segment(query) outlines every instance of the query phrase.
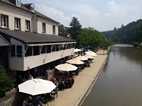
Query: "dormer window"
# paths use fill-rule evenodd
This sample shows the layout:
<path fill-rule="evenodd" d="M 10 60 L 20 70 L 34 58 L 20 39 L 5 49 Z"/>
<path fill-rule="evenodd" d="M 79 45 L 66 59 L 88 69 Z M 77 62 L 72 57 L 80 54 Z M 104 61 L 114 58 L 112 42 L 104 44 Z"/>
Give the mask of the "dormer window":
<path fill-rule="evenodd" d="M 6 15 L 0 14 L 0 27 L 4 28 L 8 28 L 9 26 L 9 19 L 8 15 Z"/>
<path fill-rule="evenodd" d="M 31 25 L 29 20 L 25 20 L 26 27 L 26 31 L 30 31 L 31 29 Z"/>
<path fill-rule="evenodd" d="M 57 26 L 53 25 L 53 34 L 56 34 L 56 27 Z"/>
<path fill-rule="evenodd" d="M 42 33 L 46 33 L 46 23 L 42 23 Z"/>
<path fill-rule="evenodd" d="M 14 29 L 17 30 L 21 30 L 21 20 L 22 19 L 15 17 L 14 22 Z"/>

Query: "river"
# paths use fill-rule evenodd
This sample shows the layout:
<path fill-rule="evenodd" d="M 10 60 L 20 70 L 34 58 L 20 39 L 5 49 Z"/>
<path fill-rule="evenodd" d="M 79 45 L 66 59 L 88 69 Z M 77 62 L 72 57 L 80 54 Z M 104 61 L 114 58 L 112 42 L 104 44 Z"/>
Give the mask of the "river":
<path fill-rule="evenodd" d="M 84 102 L 82 106 L 142 106 L 142 49 L 138 48 L 129 47 L 121 46 L 123 47 L 118 46 L 113 46 L 109 55 L 108 61 L 102 73 L 99 77 L 96 83 L 91 92 L 88 96 Z"/>

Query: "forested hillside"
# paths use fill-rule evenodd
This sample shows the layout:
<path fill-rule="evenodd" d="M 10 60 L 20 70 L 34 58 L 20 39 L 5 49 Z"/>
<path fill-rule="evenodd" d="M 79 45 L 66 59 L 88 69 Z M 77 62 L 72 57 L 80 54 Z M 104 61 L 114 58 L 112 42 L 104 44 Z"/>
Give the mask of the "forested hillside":
<path fill-rule="evenodd" d="M 105 34 L 107 38 L 116 43 L 141 43 L 142 41 L 142 19 L 138 20 L 136 22 L 132 22 L 125 26 L 123 25 L 122 24 L 121 28 L 114 28 L 114 30 L 105 32 L 103 33 Z"/>

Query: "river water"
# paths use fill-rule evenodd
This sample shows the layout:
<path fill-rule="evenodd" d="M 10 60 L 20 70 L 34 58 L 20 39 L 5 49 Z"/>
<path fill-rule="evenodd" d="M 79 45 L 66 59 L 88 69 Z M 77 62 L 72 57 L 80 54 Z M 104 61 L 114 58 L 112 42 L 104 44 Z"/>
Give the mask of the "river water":
<path fill-rule="evenodd" d="M 128 47 L 123 46 L 123 47 L 116 46 L 114 47 L 113 47 L 110 53 L 107 65 L 105 67 L 102 74 L 99 77 L 96 83 L 91 92 L 88 96 L 84 102 L 85 103 L 81 106 L 142 106 L 142 49 L 138 48 Z"/>

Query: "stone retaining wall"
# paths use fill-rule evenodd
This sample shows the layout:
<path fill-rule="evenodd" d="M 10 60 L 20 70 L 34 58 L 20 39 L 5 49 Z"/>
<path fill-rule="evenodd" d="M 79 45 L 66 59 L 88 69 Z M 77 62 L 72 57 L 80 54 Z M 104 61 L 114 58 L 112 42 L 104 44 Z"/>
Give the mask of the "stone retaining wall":
<path fill-rule="evenodd" d="M 0 99 L 0 106 L 13 106 L 13 103 L 15 99 L 16 89 L 15 88 L 13 89 L 9 92 L 6 93 L 6 96 Z"/>

